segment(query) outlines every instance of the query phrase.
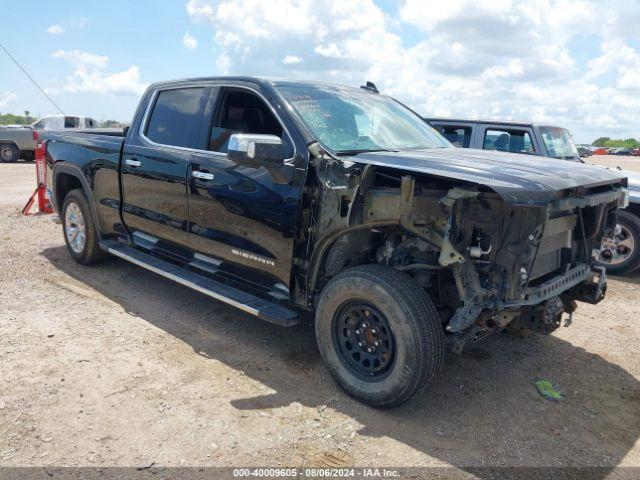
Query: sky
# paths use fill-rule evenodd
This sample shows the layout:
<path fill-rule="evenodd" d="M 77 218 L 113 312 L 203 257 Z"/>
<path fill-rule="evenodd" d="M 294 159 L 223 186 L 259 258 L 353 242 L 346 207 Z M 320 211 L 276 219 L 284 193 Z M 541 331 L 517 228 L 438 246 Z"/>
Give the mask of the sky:
<path fill-rule="evenodd" d="M 531 120 L 569 127 L 578 143 L 589 143 L 600 135 L 615 138 L 640 137 L 640 0 L 523 0 L 270 0 L 148 0 L 99 2 L 68 0 L 0 0 L 4 23 L 0 40 L 66 113 L 84 114 L 102 120 L 130 121 L 143 90 L 152 82 L 178 78 L 237 74 L 319 80 L 356 86 L 372 80 L 381 92 L 393 96 L 425 116 Z M 26 110 L 37 116 L 57 111 L 0 50 L 0 113 L 22 113 Z"/>

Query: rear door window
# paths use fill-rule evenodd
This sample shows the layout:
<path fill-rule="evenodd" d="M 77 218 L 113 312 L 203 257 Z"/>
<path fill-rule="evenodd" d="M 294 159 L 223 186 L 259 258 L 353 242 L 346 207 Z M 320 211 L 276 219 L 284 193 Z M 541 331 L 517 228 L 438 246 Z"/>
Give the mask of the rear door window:
<path fill-rule="evenodd" d="M 439 132 L 456 147 L 469 148 L 471 140 L 472 128 L 469 126 L 441 125 L 436 127 Z"/>
<path fill-rule="evenodd" d="M 205 98 L 203 94 L 205 89 L 201 87 L 195 88 L 185 88 L 160 91 L 158 95 L 149 119 L 144 135 L 150 140 L 158 144 L 192 148 L 196 148 L 198 129 L 202 119 Z"/>
<path fill-rule="evenodd" d="M 487 150 L 494 150 L 515 153 L 520 153 L 535 154 L 535 148 L 530 134 L 527 130 L 517 129 L 487 129 L 485 133 L 483 148 Z"/>
<path fill-rule="evenodd" d="M 79 128 L 80 124 L 80 120 L 79 117 L 71 116 L 65 116 L 64 121 L 64 128 L 66 129 L 70 129 Z"/>

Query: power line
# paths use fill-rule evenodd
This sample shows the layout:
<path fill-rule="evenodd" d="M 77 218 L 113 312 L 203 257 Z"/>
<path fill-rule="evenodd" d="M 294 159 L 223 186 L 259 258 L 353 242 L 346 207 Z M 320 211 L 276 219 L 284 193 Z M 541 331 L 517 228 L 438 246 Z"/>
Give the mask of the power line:
<path fill-rule="evenodd" d="M 46 93 L 29 73 L 22 66 L 5 47 L 0 41 L 0 46 L 9 57 L 22 71 L 38 89 L 54 106 L 63 116 L 65 114 L 60 107 L 55 103 L 53 99 L 49 97 Z"/>

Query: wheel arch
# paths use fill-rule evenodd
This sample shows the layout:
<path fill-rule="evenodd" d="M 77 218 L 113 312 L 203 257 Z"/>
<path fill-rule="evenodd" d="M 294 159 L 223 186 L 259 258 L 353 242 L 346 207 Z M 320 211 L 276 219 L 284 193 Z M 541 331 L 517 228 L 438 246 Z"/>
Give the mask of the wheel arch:
<path fill-rule="evenodd" d="M 309 301 L 314 304 L 313 296 L 316 292 L 321 269 L 325 266 L 331 249 L 336 245 L 339 240 L 353 234 L 365 232 L 374 232 L 378 229 L 388 227 L 396 227 L 400 224 L 395 221 L 385 221 L 383 222 L 367 223 L 354 225 L 348 228 L 336 231 L 329 234 L 320 240 L 316 245 L 310 258 L 307 273 L 307 291 L 309 295 Z"/>
<path fill-rule="evenodd" d="M 52 177 L 53 197 L 53 202 L 57 212 L 62 215 L 62 207 L 66 197 L 71 190 L 79 189 L 83 191 L 89 204 L 96 228 L 100 231 L 100 223 L 96 211 L 90 186 L 80 167 L 66 163 L 60 162 L 54 165 Z"/>

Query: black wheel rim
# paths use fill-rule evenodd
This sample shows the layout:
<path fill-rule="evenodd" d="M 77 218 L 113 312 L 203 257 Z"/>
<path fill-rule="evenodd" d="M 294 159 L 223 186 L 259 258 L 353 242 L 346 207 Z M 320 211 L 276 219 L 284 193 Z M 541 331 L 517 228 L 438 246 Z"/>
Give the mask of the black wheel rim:
<path fill-rule="evenodd" d="M 334 345 L 337 353 L 344 366 L 360 379 L 371 382 L 379 381 L 388 375 L 392 368 L 396 354 L 396 344 L 387 318 L 377 309 L 365 301 L 352 301 L 344 304 L 338 310 L 334 316 L 332 329 Z"/>

